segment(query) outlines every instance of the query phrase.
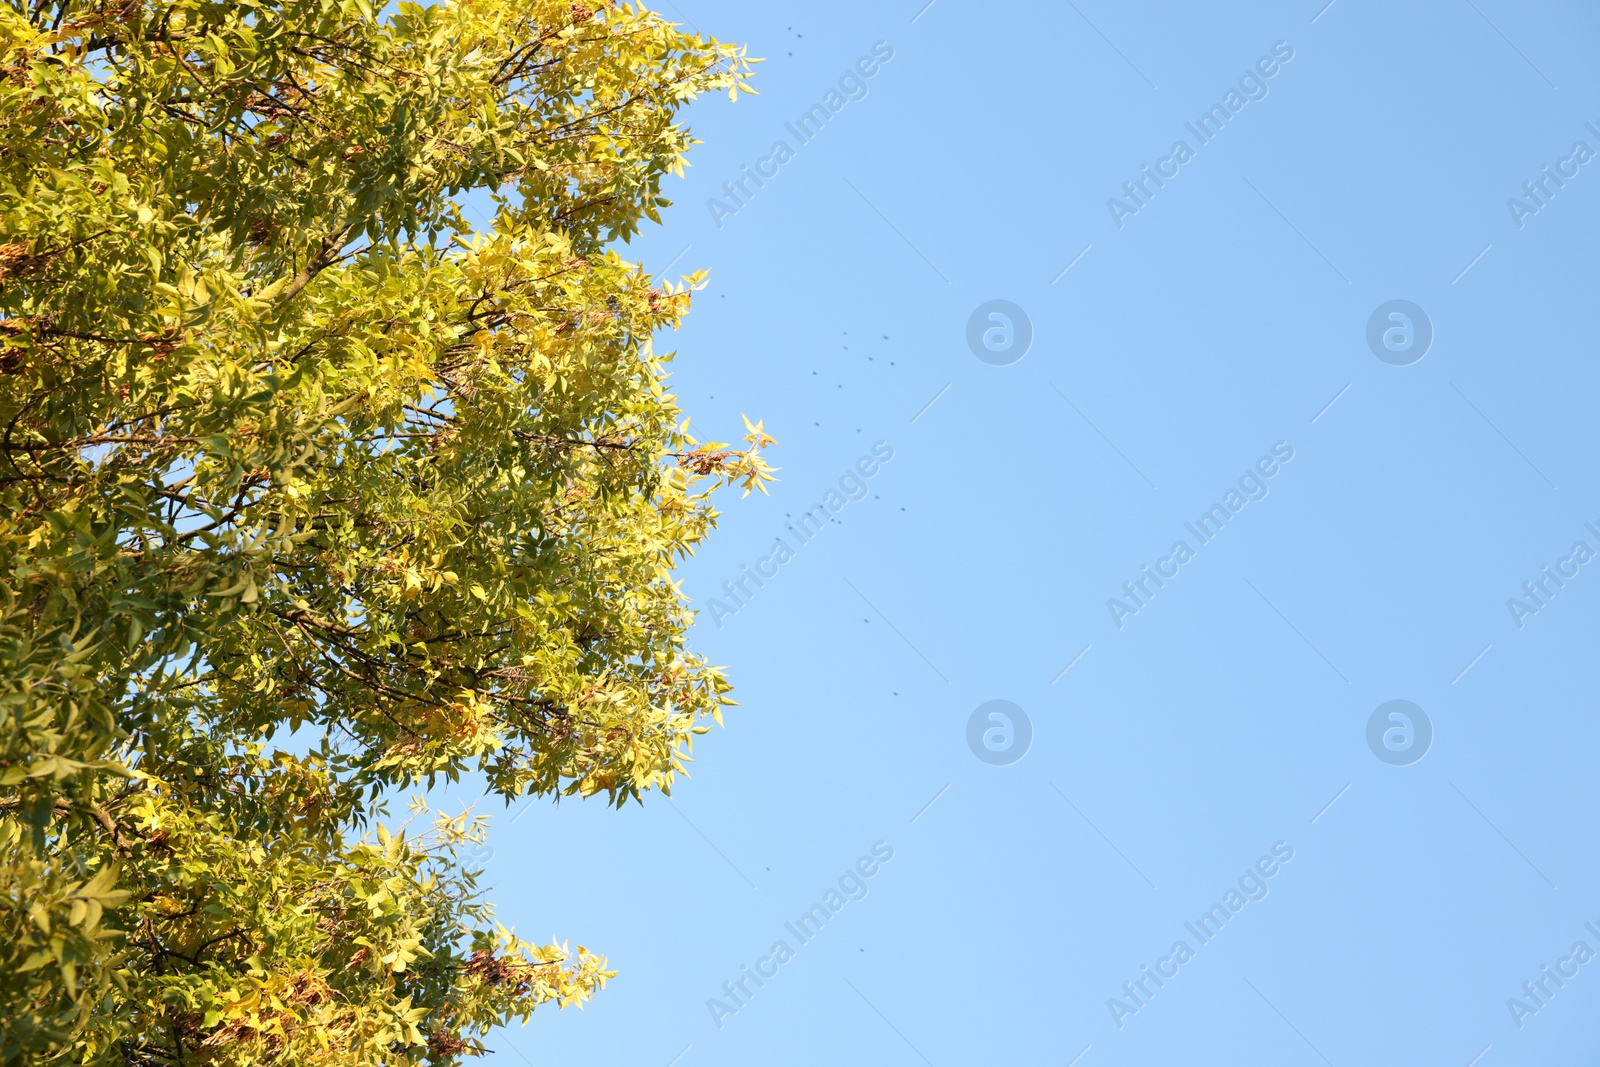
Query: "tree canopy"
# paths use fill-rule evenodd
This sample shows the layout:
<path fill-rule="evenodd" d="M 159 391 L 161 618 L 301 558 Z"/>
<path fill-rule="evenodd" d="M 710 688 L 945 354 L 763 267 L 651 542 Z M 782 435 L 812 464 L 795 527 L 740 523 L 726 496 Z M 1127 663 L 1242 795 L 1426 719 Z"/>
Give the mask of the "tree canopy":
<path fill-rule="evenodd" d="M 714 490 L 769 480 L 759 423 L 737 447 L 691 438 L 651 339 L 678 324 L 700 279 L 660 283 L 614 249 L 664 206 L 660 185 L 693 143 L 677 113 L 699 93 L 744 90 L 751 63 L 741 48 L 683 32 L 643 7 L 532 0 L 465 0 L 377 9 L 365 0 L 5 0 L 0 5 L 0 1010 L 0 1063 L 449 1063 L 481 1049 L 485 1032 L 546 1002 L 581 1003 L 609 978 L 604 960 L 580 947 L 527 944 L 495 921 L 462 848 L 482 838 L 481 818 L 417 810 L 407 828 L 389 822 L 389 797 L 472 773 L 503 797 L 600 794 L 617 805 L 673 783 L 696 735 L 730 703 L 726 678 L 685 646 L 693 617 L 672 572 L 715 523 Z M 470 226 L 466 211 L 492 198 L 492 224 Z"/>

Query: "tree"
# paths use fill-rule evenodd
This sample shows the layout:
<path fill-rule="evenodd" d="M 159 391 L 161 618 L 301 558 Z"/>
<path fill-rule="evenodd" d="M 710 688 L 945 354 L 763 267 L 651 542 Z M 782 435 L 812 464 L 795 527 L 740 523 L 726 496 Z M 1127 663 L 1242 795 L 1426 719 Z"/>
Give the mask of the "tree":
<path fill-rule="evenodd" d="M 9 0 L 0 6 L 0 911 L 0 1063 L 449 1063 L 481 1049 L 484 1032 L 545 1002 L 580 1003 L 606 982 L 605 961 L 581 948 L 526 944 L 495 922 L 463 850 L 485 832 L 482 818 L 415 811 L 420 830 L 388 823 L 389 797 L 476 772 L 502 797 L 600 794 L 616 805 L 669 785 L 729 697 L 723 675 L 685 647 L 692 616 L 672 572 L 715 523 L 714 490 L 769 480 L 759 423 L 737 448 L 691 438 L 651 338 L 681 321 L 698 280 L 660 284 L 612 249 L 666 204 L 659 187 L 693 143 L 676 115 L 698 93 L 744 90 L 751 63 L 740 48 L 684 33 L 642 7 L 531 0 L 462 0 L 379 13 L 368 0 Z M 469 227 L 462 204 L 492 195 L 493 225 Z"/>

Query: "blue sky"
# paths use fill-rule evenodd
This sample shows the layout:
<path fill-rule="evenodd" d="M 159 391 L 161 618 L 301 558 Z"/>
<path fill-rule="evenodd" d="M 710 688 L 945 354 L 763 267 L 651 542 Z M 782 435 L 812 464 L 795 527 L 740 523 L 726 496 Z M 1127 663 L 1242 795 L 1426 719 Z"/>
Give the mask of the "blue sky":
<path fill-rule="evenodd" d="M 741 706 L 696 746 L 694 777 L 639 809 L 564 801 L 496 820 L 490 876 L 503 918 L 525 936 L 571 938 L 607 955 L 621 975 L 586 1011 L 550 1012 L 495 1039 L 502 1062 L 671 1064 L 978 1063 L 1547 1064 L 1593 1050 L 1600 1025 L 1599 864 L 1595 854 L 1600 487 L 1595 468 L 1594 236 L 1600 216 L 1599 12 L 1574 3 L 1163 4 L 922 2 L 778 5 L 672 0 L 662 13 L 764 56 L 754 97 L 701 101 L 688 116 L 700 146 L 666 216 L 629 248 L 653 272 L 711 271 L 676 348 L 674 385 L 699 434 L 730 440 L 746 412 L 778 438 L 771 498 L 726 499 L 720 531 L 682 575 L 702 614 L 693 646 L 730 670 Z M 1032 337 L 1022 358 L 980 358 L 967 340 L 973 311 L 998 299 L 1022 311 L 976 328 Z M 788 528 L 818 504 L 806 540 Z"/>

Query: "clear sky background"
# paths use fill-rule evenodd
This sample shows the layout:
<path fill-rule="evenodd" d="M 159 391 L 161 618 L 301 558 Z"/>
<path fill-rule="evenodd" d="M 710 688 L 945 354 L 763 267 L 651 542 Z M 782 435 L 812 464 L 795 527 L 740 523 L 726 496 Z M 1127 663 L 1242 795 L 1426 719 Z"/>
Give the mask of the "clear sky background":
<path fill-rule="evenodd" d="M 701 436 L 736 440 L 741 412 L 766 421 L 781 474 L 770 498 L 725 496 L 720 531 L 682 575 L 702 614 L 692 645 L 730 671 L 741 705 L 696 746 L 693 779 L 620 814 L 596 802 L 545 803 L 497 817 L 488 867 L 503 919 L 526 937 L 570 938 L 606 955 L 621 974 L 586 1011 L 548 1012 L 495 1038 L 501 1064 L 879 1064 L 1551 1064 L 1593 1055 L 1600 1024 L 1600 877 L 1596 702 L 1600 553 L 1595 299 L 1600 201 L 1600 134 L 1600 11 L 1576 2 L 1115 4 L 1108 1 L 760 4 L 670 0 L 663 14 L 764 56 L 753 97 L 702 100 L 687 115 L 700 146 L 665 218 L 627 250 L 655 273 L 711 272 L 685 328 L 660 343 L 679 352 L 673 384 Z M 1026 314 L 1032 345 L 1008 366 L 979 359 L 966 339 L 973 310 L 998 298 Z M 803 545 L 784 526 L 827 496 L 878 441 L 893 454 Z M 808 144 L 787 129 L 881 43 L 881 58 Z M 864 857 L 872 874 L 808 942 L 787 929 Z M 969 745 L 969 719 L 993 699 L 1014 703 L 1010 752 Z M 794 551 L 734 613 L 722 586 L 771 558 L 778 536 Z M 1177 171 L 1132 214 L 1107 207 L 1147 166 Z M 707 205 L 763 158 L 770 177 L 731 214 Z M 1394 299 L 1421 309 L 1402 320 L 1379 319 L 1401 351 L 1368 345 L 1368 319 Z M 1186 528 L 1233 489 L 1240 507 L 1208 543 Z M 1242 106 L 1206 144 L 1187 128 L 1233 90 Z M 1523 189 L 1547 167 L 1571 174 L 1535 202 Z M 1188 928 L 1217 903 L 1228 920 L 1205 942 Z M 746 966 L 776 973 L 731 999 Z"/>

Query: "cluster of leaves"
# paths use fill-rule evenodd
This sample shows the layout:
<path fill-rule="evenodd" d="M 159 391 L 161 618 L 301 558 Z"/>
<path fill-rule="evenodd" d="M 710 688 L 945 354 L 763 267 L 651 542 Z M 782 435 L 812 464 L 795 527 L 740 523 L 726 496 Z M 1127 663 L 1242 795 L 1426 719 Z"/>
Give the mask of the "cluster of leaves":
<path fill-rule="evenodd" d="M 605 961 L 581 949 L 525 944 L 495 922 L 462 851 L 485 832 L 478 819 L 437 815 L 409 835 L 384 826 L 386 796 L 475 772 L 502 796 L 602 794 L 618 805 L 681 774 L 692 739 L 729 702 L 724 676 L 684 647 L 692 617 L 671 574 L 715 522 L 714 490 L 769 480 L 760 425 L 736 448 L 689 437 L 651 338 L 679 323 L 698 280 L 660 284 L 613 250 L 665 204 L 659 189 L 692 144 L 676 113 L 698 93 L 742 90 L 751 65 L 739 48 L 685 33 L 640 6 L 529 0 L 464 0 L 378 12 L 369 0 L 0 0 L 0 1063 L 450 1063 L 481 1049 L 485 1031 L 547 1002 L 580 1003 L 606 982 Z M 492 223 L 474 229 L 462 214 L 469 193 L 494 206 Z"/>

